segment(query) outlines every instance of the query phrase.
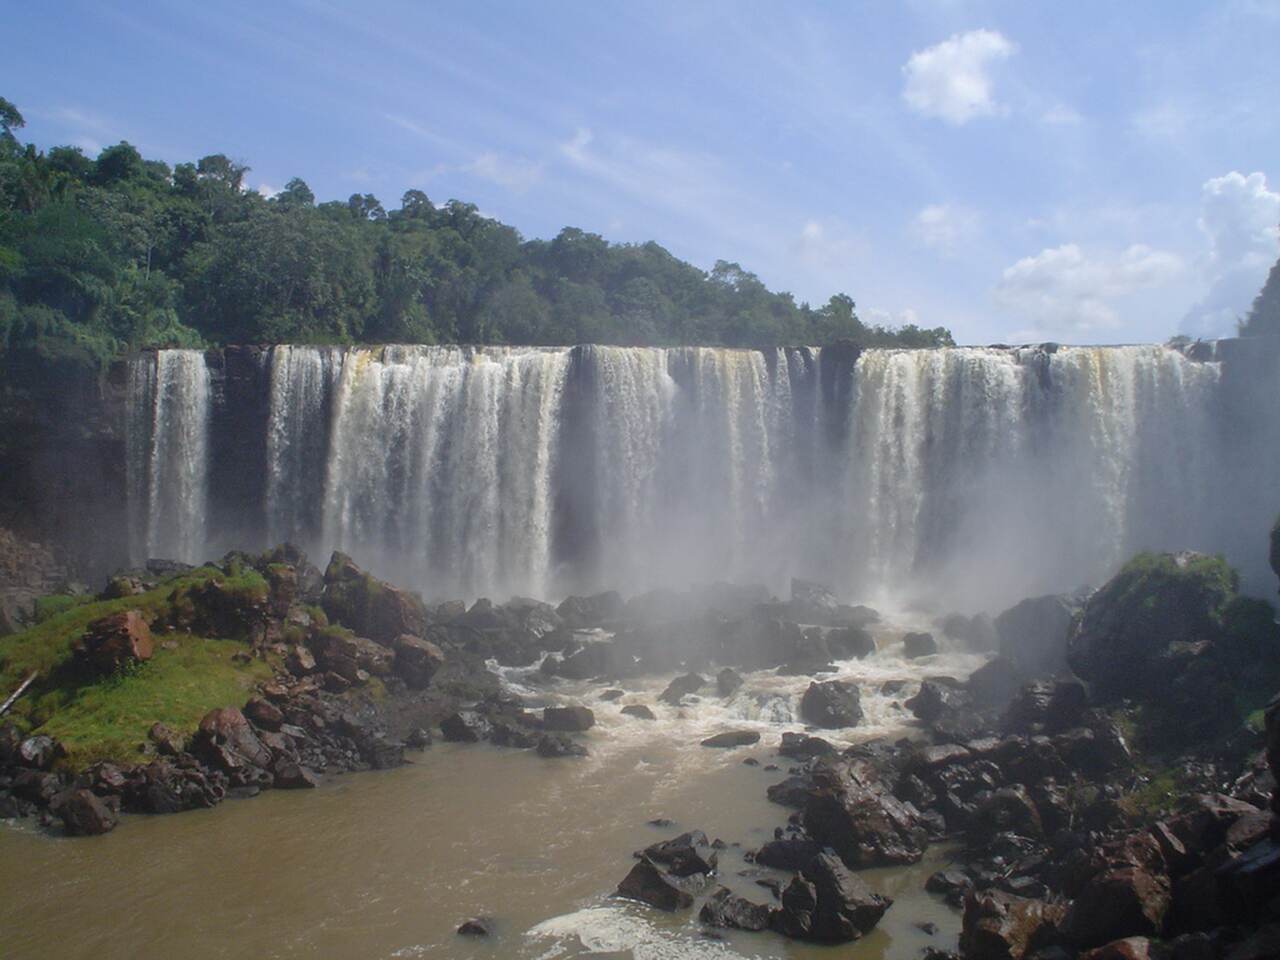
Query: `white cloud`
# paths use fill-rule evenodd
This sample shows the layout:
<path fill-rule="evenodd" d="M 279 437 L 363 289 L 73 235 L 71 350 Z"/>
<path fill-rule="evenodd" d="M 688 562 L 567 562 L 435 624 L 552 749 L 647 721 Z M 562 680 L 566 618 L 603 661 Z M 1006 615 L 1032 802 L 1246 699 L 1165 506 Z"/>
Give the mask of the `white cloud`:
<path fill-rule="evenodd" d="M 908 307 L 895 311 L 875 307 L 865 308 L 858 309 L 859 319 L 869 326 L 901 327 L 908 325 L 919 325 L 920 321 L 917 312 L 914 308 Z"/>
<path fill-rule="evenodd" d="M 835 268 L 848 270 L 859 255 L 866 252 L 867 244 L 844 224 L 831 221 L 824 222 L 812 219 L 805 222 L 798 237 L 791 244 L 790 253 L 810 268 Z"/>
<path fill-rule="evenodd" d="M 905 79 L 902 96 L 911 108 L 927 116 L 937 116 L 952 124 L 961 125 L 978 116 L 998 114 L 1003 108 L 993 99 L 991 78 L 988 72 L 992 65 L 1009 57 L 1016 51 L 1016 46 L 997 31 L 982 29 L 955 35 L 934 46 L 913 53 L 902 69 Z"/>
<path fill-rule="evenodd" d="M 963 245 L 972 241 L 979 231 L 979 219 L 976 212 L 966 207 L 950 204 L 933 204 L 922 208 L 912 220 L 911 232 L 921 244 L 946 256 L 956 255 Z"/>
<path fill-rule="evenodd" d="M 543 165 L 522 158 L 503 156 L 493 152 L 485 152 L 463 167 L 463 170 L 481 178 L 491 181 L 518 193 L 526 191 L 542 177 Z"/>
<path fill-rule="evenodd" d="M 253 190 L 266 199 L 270 199 L 278 194 L 280 190 L 265 183 L 261 183 Z"/>
<path fill-rule="evenodd" d="M 1208 289 L 1205 297 L 1189 311 L 1181 326 L 1182 333 L 1204 337 L 1227 336 L 1233 332 L 1235 322 L 1246 314 L 1277 255 L 1277 241 L 1280 237 L 1280 193 L 1269 190 L 1264 173 L 1256 172 L 1247 175 L 1233 171 L 1204 182 L 1201 193 L 1201 211 L 1198 224 L 1207 241 L 1207 251 L 1200 264 Z"/>
<path fill-rule="evenodd" d="M 1184 270 L 1180 256 L 1136 243 L 1117 255 L 1086 255 L 1076 243 L 1043 249 L 1039 254 L 1021 259 L 1005 270 L 993 293 L 997 302 L 1015 314 L 1024 326 L 1015 333 L 1014 339 L 1054 339 L 1073 340 L 1086 339 L 1120 325 L 1116 301 L 1140 291 L 1165 285 Z"/>

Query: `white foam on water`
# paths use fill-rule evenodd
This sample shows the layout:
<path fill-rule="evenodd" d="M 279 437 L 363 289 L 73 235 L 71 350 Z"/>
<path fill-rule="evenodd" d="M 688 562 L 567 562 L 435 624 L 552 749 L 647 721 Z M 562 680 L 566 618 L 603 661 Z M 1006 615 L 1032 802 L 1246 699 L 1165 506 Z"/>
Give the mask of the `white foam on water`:
<path fill-rule="evenodd" d="M 529 930 L 526 936 L 534 940 L 549 940 L 554 941 L 537 960 L 547 960 L 577 954 L 576 945 L 580 945 L 589 954 L 611 954 L 629 951 L 634 960 L 699 960 L 703 958 L 749 957 L 757 955 L 739 953 L 723 942 L 697 939 L 690 929 L 669 930 L 657 927 L 623 903 L 590 907 L 541 922 Z"/>

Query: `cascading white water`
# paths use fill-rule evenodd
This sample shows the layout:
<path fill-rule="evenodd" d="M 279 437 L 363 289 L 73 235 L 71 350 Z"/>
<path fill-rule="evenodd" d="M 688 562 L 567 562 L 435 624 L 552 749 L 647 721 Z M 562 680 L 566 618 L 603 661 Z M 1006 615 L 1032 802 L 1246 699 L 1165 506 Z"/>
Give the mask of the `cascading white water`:
<path fill-rule="evenodd" d="M 148 494 L 145 515 L 145 542 L 148 556 L 171 558 L 194 563 L 203 561 L 206 532 L 210 391 L 210 377 L 203 352 L 194 350 L 163 350 L 156 357 L 154 375 L 146 391 L 153 401 L 153 415 L 150 425 L 146 473 Z M 148 380 L 145 374 L 138 374 L 142 383 Z"/>
<path fill-rule="evenodd" d="M 264 479 L 249 503 L 219 501 L 220 516 L 262 517 L 263 542 L 293 539 L 321 559 L 337 547 L 392 580 L 416 586 L 429 596 L 551 596 L 588 589 L 640 590 L 716 579 L 755 580 L 783 590 L 790 575 L 822 578 L 854 598 L 892 592 L 970 609 L 1099 580 L 1135 549 L 1219 548 L 1225 505 L 1214 493 L 1228 475 L 1215 456 L 1221 367 L 1163 347 L 871 350 L 837 363 L 808 350 L 767 352 L 710 348 L 483 348 L 398 346 L 359 348 L 280 347 L 271 349 L 267 409 L 236 422 L 263 420 Z M 211 374 L 199 351 L 163 351 L 135 362 L 130 372 L 129 490 L 138 538 L 148 553 L 199 561 L 217 531 L 207 530 L 209 472 L 221 459 L 210 452 Z"/>

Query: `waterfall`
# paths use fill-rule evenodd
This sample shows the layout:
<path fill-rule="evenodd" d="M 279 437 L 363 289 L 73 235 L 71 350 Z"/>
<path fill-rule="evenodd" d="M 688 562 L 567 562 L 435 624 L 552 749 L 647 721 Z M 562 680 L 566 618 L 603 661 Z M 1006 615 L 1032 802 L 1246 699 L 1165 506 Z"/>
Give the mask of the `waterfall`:
<path fill-rule="evenodd" d="M 1158 346 L 896 350 L 735 350 L 715 348 L 316 347 L 280 346 L 237 372 L 239 410 L 226 410 L 220 365 L 196 351 L 167 350 L 132 361 L 128 377 L 127 474 L 134 553 L 198 561 L 219 538 L 214 518 L 262 518 L 240 526 L 263 531 L 254 549 L 289 538 L 323 561 L 331 549 L 344 549 L 375 572 L 434 597 L 533 595 L 612 588 L 627 592 L 718 579 L 761 582 L 780 591 L 793 574 L 825 580 L 850 597 L 898 596 L 972 609 L 1101 580 L 1135 550 L 1185 547 L 1232 552 L 1243 524 L 1236 515 L 1274 509 L 1257 490 L 1222 498 L 1232 467 L 1224 462 L 1222 365 Z M 210 418 L 233 417 L 259 434 L 262 482 L 241 492 L 210 486 Z"/>
<path fill-rule="evenodd" d="M 210 399 L 210 377 L 203 352 L 195 350 L 166 350 L 131 361 L 129 373 L 129 404 L 126 427 L 128 506 L 133 532 L 131 547 L 133 560 L 162 557 L 197 563 L 205 560 L 206 530 Z"/>

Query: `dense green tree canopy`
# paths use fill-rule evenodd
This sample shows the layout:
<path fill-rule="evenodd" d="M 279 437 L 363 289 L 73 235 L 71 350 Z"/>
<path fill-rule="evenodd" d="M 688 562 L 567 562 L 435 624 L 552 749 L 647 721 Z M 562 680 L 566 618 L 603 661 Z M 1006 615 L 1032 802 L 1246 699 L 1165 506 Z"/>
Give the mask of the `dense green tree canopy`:
<path fill-rule="evenodd" d="M 247 166 L 220 153 L 174 167 L 146 159 L 128 142 L 107 147 L 93 160 L 69 145 L 42 152 L 15 138 L 24 121 L 16 106 L 0 97 L 0 352 L 20 349 L 92 363 L 139 347 L 250 342 L 405 342 L 687 344 L 750 346 L 821 344 L 847 338 L 864 345 L 937 346 L 953 342 L 945 329 L 867 327 L 858 318 L 852 298 L 840 293 L 816 308 L 770 290 L 742 265 L 719 261 L 709 273 L 678 259 L 656 243 L 611 244 L 598 235 L 568 226 L 550 241 L 530 240 L 458 199 L 437 206 L 421 190 L 409 190 L 393 210 L 368 193 L 319 204 L 305 181 L 295 177 L 272 199 L 244 189 Z"/>
<path fill-rule="evenodd" d="M 1240 325 L 1239 332 L 1241 336 L 1280 335 L 1280 260 L 1272 268 L 1261 291 L 1254 301 L 1247 317 Z"/>

